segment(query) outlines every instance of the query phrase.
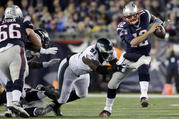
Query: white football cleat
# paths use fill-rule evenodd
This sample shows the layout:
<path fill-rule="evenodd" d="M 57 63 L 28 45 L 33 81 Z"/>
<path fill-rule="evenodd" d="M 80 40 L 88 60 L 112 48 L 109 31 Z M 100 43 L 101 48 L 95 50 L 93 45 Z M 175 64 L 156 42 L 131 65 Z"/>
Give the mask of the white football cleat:
<path fill-rule="evenodd" d="M 9 108 L 12 112 L 21 117 L 28 118 L 30 115 L 23 109 L 19 103 L 20 102 L 13 102 L 13 103 Z"/>

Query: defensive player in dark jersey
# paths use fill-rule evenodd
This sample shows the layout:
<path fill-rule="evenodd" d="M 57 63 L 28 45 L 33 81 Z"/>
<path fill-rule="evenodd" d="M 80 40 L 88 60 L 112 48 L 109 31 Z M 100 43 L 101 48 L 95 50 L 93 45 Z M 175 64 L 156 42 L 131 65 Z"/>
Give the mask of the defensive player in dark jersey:
<path fill-rule="evenodd" d="M 57 47 L 49 47 L 49 45 L 50 39 L 48 34 L 45 30 L 38 28 L 39 29 L 35 29 L 34 31 L 36 34 L 36 35 L 41 42 L 42 44 L 42 49 L 41 47 L 40 51 L 34 47 L 34 46 L 29 40 L 26 44 L 26 55 L 28 62 L 29 68 L 45 68 L 51 66 L 56 63 L 60 61 L 60 58 L 56 58 L 49 60 L 51 61 L 45 62 L 40 62 L 34 61 L 35 58 L 39 56 L 41 55 L 39 54 L 56 54 L 58 49 Z"/>
<path fill-rule="evenodd" d="M 149 13 L 149 11 L 145 10 L 143 10 L 139 11 L 136 5 L 132 2 L 131 2 L 125 6 L 123 10 L 123 19 L 119 24 L 117 30 L 117 31 L 122 42 L 125 46 L 125 51 L 122 55 L 117 64 L 126 64 L 130 66 L 130 64 L 128 63 L 135 62 L 140 58 L 144 56 L 149 57 L 150 53 L 151 45 L 149 40 L 149 36 L 157 29 L 159 28 L 162 23 L 162 21 Z M 99 114 L 99 116 L 104 117 L 110 117 L 112 111 L 112 107 L 116 96 L 116 91 L 119 86 L 119 85 L 124 77 L 131 71 L 129 71 L 125 73 L 118 72 L 114 73 L 111 80 L 110 80 L 108 84 L 108 88 L 106 100 L 106 106 L 105 106 L 103 111 Z M 149 64 L 145 64 L 137 68 L 139 77 L 140 90 L 141 92 L 140 99 L 142 107 L 147 107 L 148 105 L 148 93 L 147 95 L 150 78 L 149 73 Z M 150 29 L 149 27 L 150 23 L 154 23 Z"/>
<path fill-rule="evenodd" d="M 15 5 L 11 5 L 13 6 L 9 6 L 5 9 L 4 18 L 0 23 L 0 58 L 0 69 L 5 75 L 8 79 L 8 81 L 6 85 L 7 93 L 6 97 L 7 99 L 7 107 L 18 114 L 23 117 L 29 117 L 29 114 L 21 107 L 19 103 L 21 95 L 22 95 L 22 91 L 24 83 L 24 79 L 28 74 L 28 69 L 27 60 L 26 60 L 24 47 L 28 36 L 30 41 L 32 42 L 37 49 L 39 49 L 42 47 L 41 43 L 36 36 L 33 30 L 33 25 L 28 21 L 26 21 L 22 18 L 23 16 L 21 9 L 17 6 Z"/>
<path fill-rule="evenodd" d="M 51 99 L 55 98 L 56 95 L 51 95 L 55 93 L 55 94 L 59 92 L 57 91 L 52 87 L 50 86 L 45 87 L 41 86 L 38 86 L 37 89 L 27 88 L 25 88 L 23 93 L 23 97 L 21 97 L 21 99 L 20 104 L 23 105 L 24 108 L 30 116 L 31 117 L 43 116 L 44 115 L 50 112 L 51 110 L 52 112 L 53 107 L 55 104 L 53 102 L 44 107 L 44 98 L 47 97 L 51 98 Z M 0 106 L 1 106 L 5 105 L 7 101 L 6 100 L 6 91 L 0 83 Z M 16 116 L 11 113 L 7 113 L 6 117 L 11 117 Z"/>

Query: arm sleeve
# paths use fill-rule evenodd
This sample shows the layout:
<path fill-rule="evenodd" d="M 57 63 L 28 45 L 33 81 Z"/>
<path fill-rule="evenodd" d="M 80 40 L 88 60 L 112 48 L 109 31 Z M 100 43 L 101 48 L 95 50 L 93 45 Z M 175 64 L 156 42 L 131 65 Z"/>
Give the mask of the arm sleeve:
<path fill-rule="evenodd" d="M 151 15 L 149 11 L 145 10 L 144 12 L 143 10 L 140 16 L 140 21 L 144 21 L 146 22 L 141 22 L 141 25 L 139 25 L 143 28 L 141 29 L 148 29 L 148 28 L 150 24 L 151 19 Z"/>

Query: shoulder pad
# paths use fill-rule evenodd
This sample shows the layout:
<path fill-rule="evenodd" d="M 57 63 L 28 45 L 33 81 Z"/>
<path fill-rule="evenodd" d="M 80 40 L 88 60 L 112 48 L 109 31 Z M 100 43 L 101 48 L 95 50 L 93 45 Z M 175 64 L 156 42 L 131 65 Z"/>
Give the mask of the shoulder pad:
<path fill-rule="evenodd" d="M 124 21 L 123 21 L 119 23 L 117 29 L 117 31 L 124 29 L 128 27 L 128 23 Z"/>
<path fill-rule="evenodd" d="M 140 12 L 139 10 L 140 19 L 142 19 L 146 17 L 146 19 L 147 17 L 150 23 L 151 17 L 151 15 L 149 11 L 147 10 L 141 10 Z"/>

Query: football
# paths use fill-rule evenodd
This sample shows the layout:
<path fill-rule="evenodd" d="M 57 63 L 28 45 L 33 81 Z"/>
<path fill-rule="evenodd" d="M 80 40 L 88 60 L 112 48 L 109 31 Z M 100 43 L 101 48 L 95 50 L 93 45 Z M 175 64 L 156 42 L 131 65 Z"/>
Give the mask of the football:
<path fill-rule="evenodd" d="M 155 36 L 161 39 L 164 39 L 165 37 L 165 35 L 166 33 L 164 28 L 161 24 L 159 28 L 158 26 L 158 29 L 154 32 Z"/>

